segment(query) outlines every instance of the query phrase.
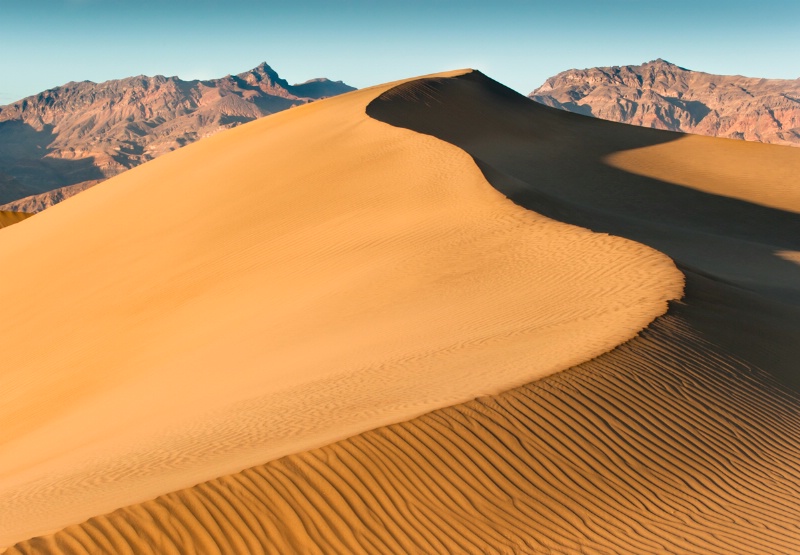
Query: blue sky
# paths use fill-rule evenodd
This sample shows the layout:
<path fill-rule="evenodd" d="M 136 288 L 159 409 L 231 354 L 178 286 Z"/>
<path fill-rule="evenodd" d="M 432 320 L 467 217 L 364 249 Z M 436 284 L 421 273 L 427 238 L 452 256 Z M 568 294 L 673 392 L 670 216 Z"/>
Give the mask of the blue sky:
<path fill-rule="evenodd" d="M 360 87 L 406 77 L 461 67 L 474 67 L 524 94 L 529 92 L 550 76 L 572 67 L 636 64 L 660 57 L 687 68 L 716 73 L 796 79 L 800 76 L 800 0 L 729 1 L 705 0 L 573 0 L 501 0 L 481 2 L 470 0 L 315 0 L 278 2 L 245 0 L 0 0 L 0 105 L 73 80 L 100 81 L 141 74 L 177 75 L 184 79 L 217 77 L 244 71 L 265 61 L 292 83 L 323 75 Z"/>

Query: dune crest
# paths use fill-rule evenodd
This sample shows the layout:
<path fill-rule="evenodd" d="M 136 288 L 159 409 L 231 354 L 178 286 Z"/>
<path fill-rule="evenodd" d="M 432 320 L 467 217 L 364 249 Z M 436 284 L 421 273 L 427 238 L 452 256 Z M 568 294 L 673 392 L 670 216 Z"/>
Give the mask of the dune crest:
<path fill-rule="evenodd" d="M 2 450 L 13 455 L 0 460 L 0 544 L 9 544 L 209 479 L 484 395 L 494 394 L 596 357 L 634 336 L 682 293 L 683 277 L 668 257 L 638 243 L 557 222 L 519 207 L 491 187 L 468 153 L 443 141 L 371 119 L 365 106 L 395 83 L 302 106 L 211 137 L 122 174 L 38 215 L 29 225 L 9 227 L 0 239 L 0 260 L 14 270 L 5 277 L 0 302 L 13 315 L 0 334 L 5 359 L 0 385 L 8 394 L 0 410 Z"/>

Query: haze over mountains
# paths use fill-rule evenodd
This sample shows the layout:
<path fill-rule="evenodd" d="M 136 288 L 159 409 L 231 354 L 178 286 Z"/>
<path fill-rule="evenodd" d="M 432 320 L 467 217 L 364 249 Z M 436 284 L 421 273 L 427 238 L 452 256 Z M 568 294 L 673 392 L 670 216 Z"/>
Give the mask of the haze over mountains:
<path fill-rule="evenodd" d="M 664 60 L 659 59 L 636 66 L 617 66 L 565 71 L 549 79 L 529 95 L 531 99 L 546 105 L 603 119 L 659 129 L 786 145 L 800 145 L 800 80 L 775 80 L 737 76 L 723 76 L 688 70 Z"/>
<path fill-rule="evenodd" d="M 355 90 L 344 83 L 323 78 L 292 86 L 265 63 L 252 70 L 218 79 L 185 81 L 176 77 L 140 76 L 98 83 L 88 82 L 71 82 L 0 108 L 0 206 L 0 210 L 36 212 L 105 179 L 202 138 L 255 119 L 315 100 Z"/>

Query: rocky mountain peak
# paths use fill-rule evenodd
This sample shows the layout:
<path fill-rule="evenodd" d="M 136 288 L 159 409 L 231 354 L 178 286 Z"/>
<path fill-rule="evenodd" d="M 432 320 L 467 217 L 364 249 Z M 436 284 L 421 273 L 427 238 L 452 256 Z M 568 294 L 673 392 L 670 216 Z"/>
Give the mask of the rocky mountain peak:
<path fill-rule="evenodd" d="M 690 70 L 659 58 L 637 66 L 600 67 L 563 72 L 549 79 L 529 95 L 533 100 L 556 108 L 619 122 L 675 131 L 790 145 L 800 145 L 800 80 L 774 80 L 716 75 Z"/>
<path fill-rule="evenodd" d="M 354 90 L 344 83 L 320 79 L 293 86 L 279 76 L 265 61 L 252 70 L 237 75 L 202 81 L 184 81 L 176 77 L 142 75 L 96 83 L 90 81 L 72 82 L 37 94 L 0 108 L 0 204 L 16 201 L 22 197 L 59 190 L 41 202 L 27 203 L 23 207 L 46 205 L 84 188 L 80 184 L 95 183 L 175 149 L 222 130 L 304 103 Z"/>
<path fill-rule="evenodd" d="M 281 78 L 266 62 L 263 62 L 251 70 L 241 73 L 236 76 L 252 86 L 268 89 L 279 87 L 287 91 L 289 87 L 288 82 Z"/>

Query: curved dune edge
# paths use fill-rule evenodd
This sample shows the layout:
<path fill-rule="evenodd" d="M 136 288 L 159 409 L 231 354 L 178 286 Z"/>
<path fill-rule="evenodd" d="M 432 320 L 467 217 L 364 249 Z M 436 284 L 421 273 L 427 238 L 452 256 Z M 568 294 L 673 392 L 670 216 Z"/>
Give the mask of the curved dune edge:
<path fill-rule="evenodd" d="M 698 302 L 678 303 L 636 338 L 597 359 L 508 392 L 441 409 L 407 422 L 373 430 L 331 445 L 281 459 L 101 516 L 51 535 L 16 544 L 5 555 L 44 553 L 396 553 L 477 553 L 642 554 L 681 553 L 736 554 L 795 553 L 800 543 L 800 414 L 796 395 L 780 387 L 767 374 L 736 358 L 698 331 L 692 321 L 709 313 L 703 299 L 715 288 L 702 278 L 692 277 L 687 288 Z M 720 314 L 718 324 L 742 314 Z"/>
<path fill-rule="evenodd" d="M 0 302 L 15 318 L 0 335 L 6 370 L 0 376 L 2 391 L 10 392 L 0 409 L 2 449 L 15 456 L 0 458 L 0 543 L 5 545 L 206 480 L 486 394 L 494 394 L 600 355 L 634 336 L 682 293 L 683 277 L 668 257 L 640 244 L 553 221 L 515 205 L 491 187 L 467 153 L 445 142 L 377 121 L 365 115 L 365 106 L 394 83 L 307 105 L 219 134 L 118 176 L 40 214 L 27 225 L 8 228 L 0 242 L 0 260 L 14 268 L 4 279 Z"/>

